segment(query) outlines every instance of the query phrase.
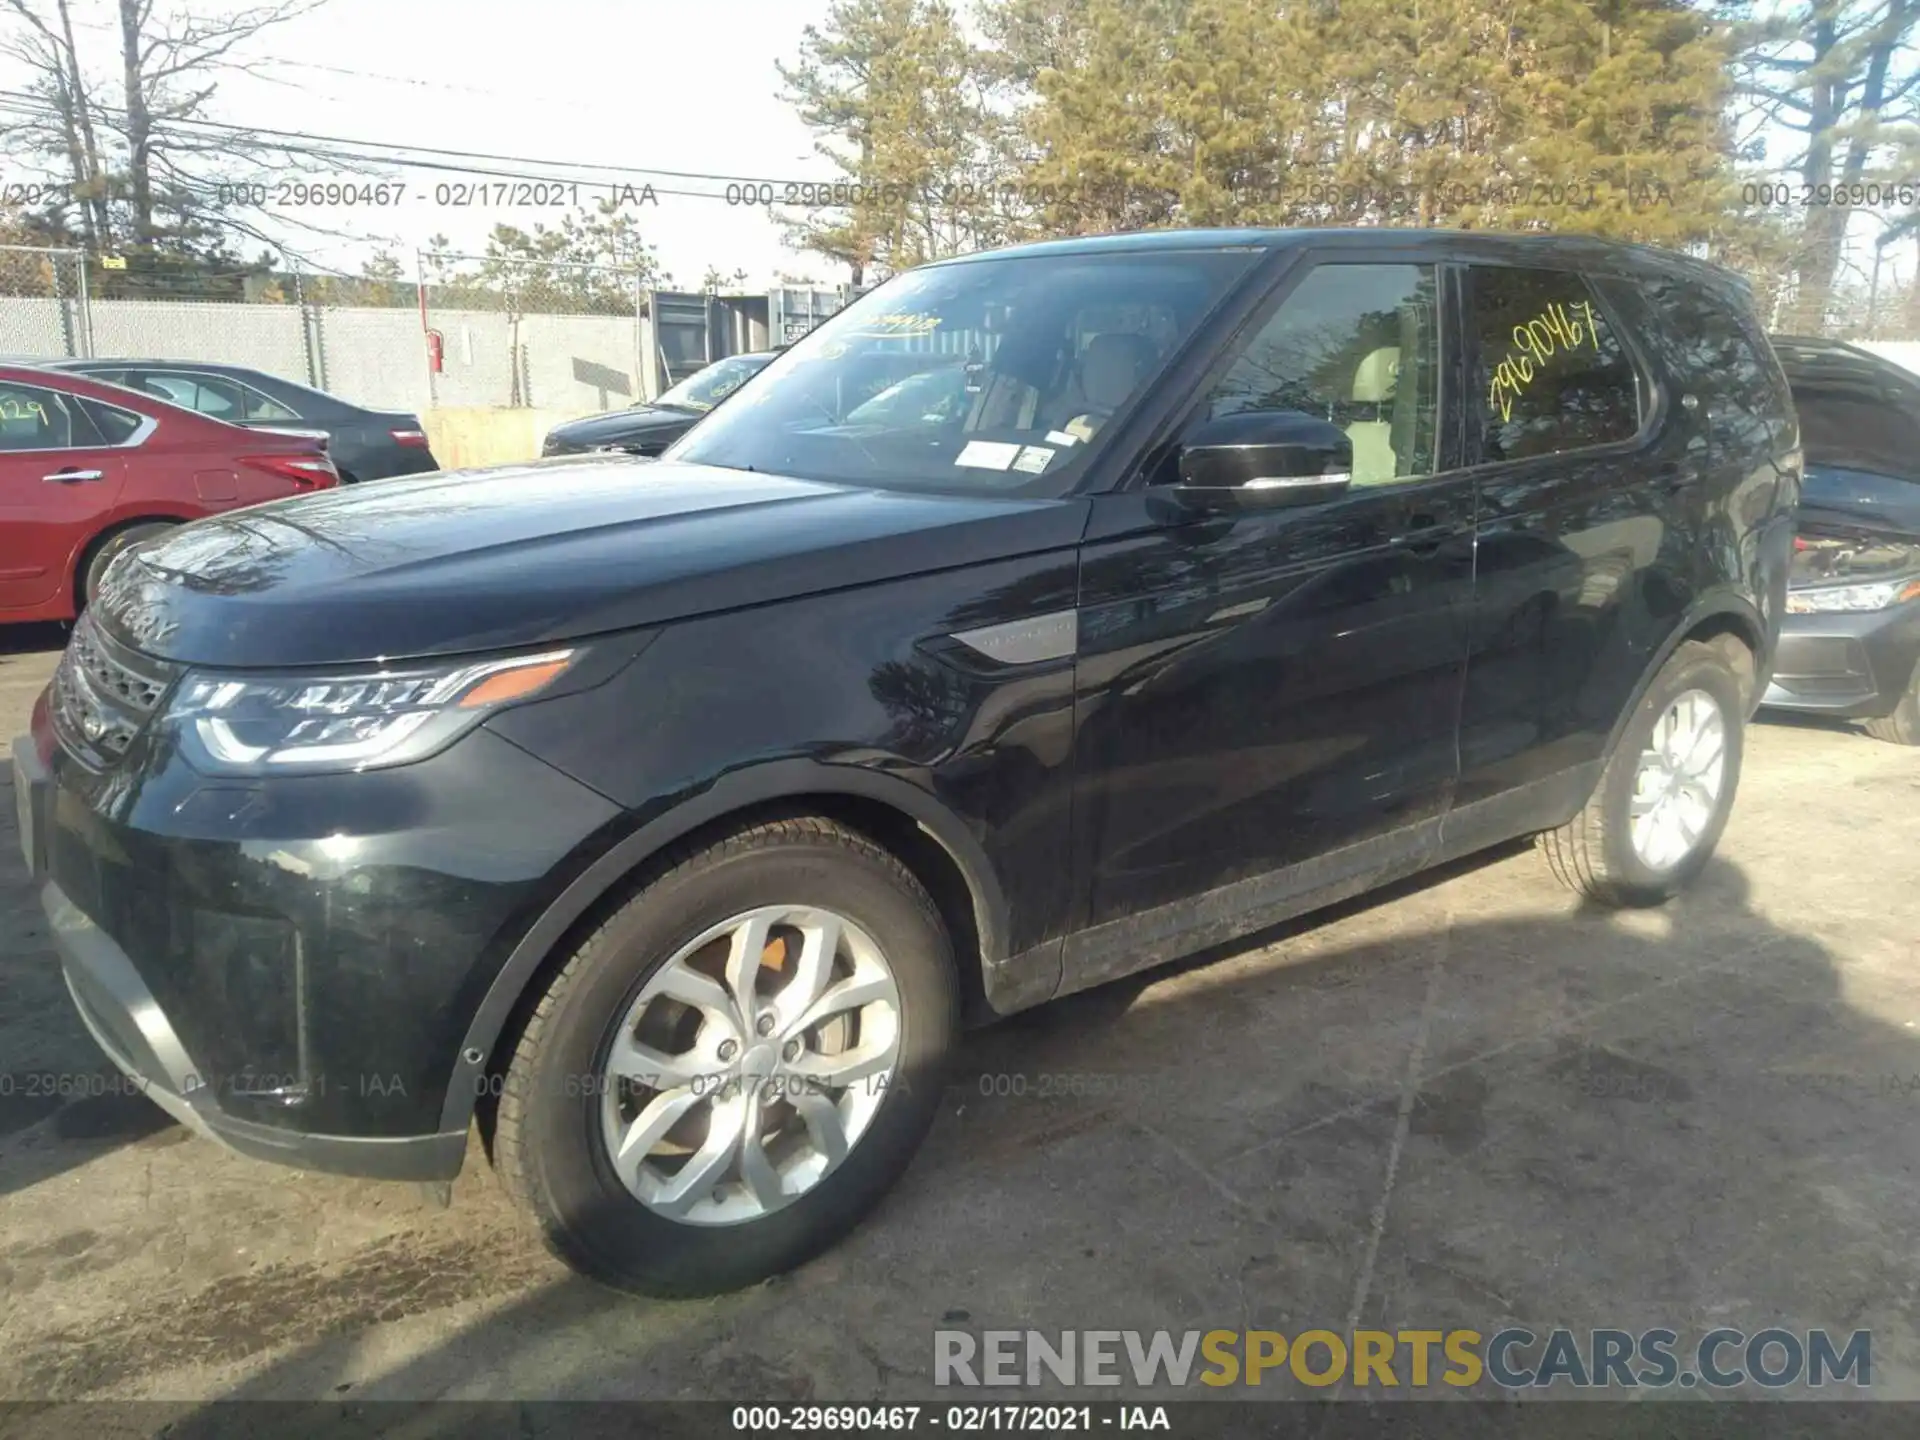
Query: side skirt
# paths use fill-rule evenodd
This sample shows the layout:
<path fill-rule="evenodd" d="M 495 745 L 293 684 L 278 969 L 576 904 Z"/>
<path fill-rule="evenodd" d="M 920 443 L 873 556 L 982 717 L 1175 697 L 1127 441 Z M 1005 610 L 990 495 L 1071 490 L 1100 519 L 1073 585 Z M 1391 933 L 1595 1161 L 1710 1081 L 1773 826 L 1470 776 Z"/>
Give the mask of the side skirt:
<path fill-rule="evenodd" d="M 1587 802 L 1605 766 L 1596 761 L 1388 834 L 1333 851 L 1297 865 L 1253 877 L 1070 935 L 1058 953 L 1058 987 L 1048 988 L 1056 966 L 1053 944 L 988 968 L 985 994 L 995 1013 L 1004 1016 L 1220 945 L 1362 894 L 1499 843 L 1566 823 Z"/>

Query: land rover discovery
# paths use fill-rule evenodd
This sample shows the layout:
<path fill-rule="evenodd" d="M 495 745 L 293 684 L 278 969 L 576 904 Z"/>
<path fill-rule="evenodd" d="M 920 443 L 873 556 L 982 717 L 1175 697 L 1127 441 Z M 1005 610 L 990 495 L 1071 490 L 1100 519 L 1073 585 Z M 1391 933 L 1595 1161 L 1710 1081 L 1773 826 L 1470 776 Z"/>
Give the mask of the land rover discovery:
<path fill-rule="evenodd" d="M 690 1294 L 735 1288 L 802 1262 L 851 1228 L 905 1169 L 932 1120 L 959 1027 L 1099 984 L 1510 838 L 1535 834 L 1559 878 L 1604 904 L 1657 905 L 1699 872 L 1725 826 L 1782 617 L 1801 461 L 1787 388 L 1738 282 L 1704 262 L 1609 242 L 1420 232 L 1243 230 L 1078 238 L 938 263 L 899 275 L 805 338 L 655 463 L 597 460 L 366 485 L 194 523 L 115 562 L 13 752 L 23 835 L 78 1011 L 108 1054 L 181 1122 L 246 1154 L 333 1171 L 443 1183 L 459 1170 L 476 1120 L 495 1166 L 558 1254 L 586 1273 L 645 1293 Z M 953 369 L 952 403 L 848 418 L 880 366 L 895 376 Z"/>

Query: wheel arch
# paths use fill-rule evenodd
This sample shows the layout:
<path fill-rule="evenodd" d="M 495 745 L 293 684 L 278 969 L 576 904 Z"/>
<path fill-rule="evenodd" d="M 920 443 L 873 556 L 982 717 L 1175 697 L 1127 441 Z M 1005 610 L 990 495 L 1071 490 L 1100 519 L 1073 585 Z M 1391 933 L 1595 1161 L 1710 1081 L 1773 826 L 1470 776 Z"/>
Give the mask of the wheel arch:
<path fill-rule="evenodd" d="M 491 1076 L 500 1072 L 529 1011 L 575 944 L 656 872 L 667 855 L 760 821 L 803 814 L 821 815 L 865 835 L 900 859 L 928 891 L 951 933 L 964 1010 L 973 1014 L 984 1009 L 984 968 L 1005 955 L 1007 918 L 1005 894 L 984 851 L 963 823 L 933 795 L 898 777 L 860 768 L 795 760 L 773 762 L 732 774 L 616 841 L 563 889 L 516 942 L 470 1020 L 454 1064 L 442 1110 L 441 1131 L 465 1129 Z"/>
<path fill-rule="evenodd" d="M 70 599 L 75 615 L 84 607 L 86 573 L 101 549 L 117 536 L 133 528 L 150 525 L 178 526 L 195 517 L 155 511 L 141 511 L 118 517 L 82 542 L 70 558 L 66 580 Z"/>
<path fill-rule="evenodd" d="M 1682 645 L 1689 642 L 1713 643 L 1736 639 L 1746 650 L 1753 661 L 1742 683 L 1749 716 L 1761 691 L 1760 677 L 1764 664 L 1766 627 L 1756 607 L 1746 598 L 1734 592 L 1719 592 L 1700 598 L 1653 653 L 1635 683 L 1629 699 L 1615 719 L 1605 753 L 1611 755 L 1621 735 L 1658 674 Z"/>

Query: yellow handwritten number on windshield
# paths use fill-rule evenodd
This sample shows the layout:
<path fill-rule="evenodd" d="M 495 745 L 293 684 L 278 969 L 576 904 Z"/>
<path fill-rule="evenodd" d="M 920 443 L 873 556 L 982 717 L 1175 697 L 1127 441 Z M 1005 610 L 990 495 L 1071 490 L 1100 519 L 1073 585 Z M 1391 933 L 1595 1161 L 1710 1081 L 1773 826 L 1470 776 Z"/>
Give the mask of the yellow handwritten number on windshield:
<path fill-rule="evenodd" d="M 1598 352 L 1597 321 L 1590 301 L 1579 301 L 1570 306 L 1555 302 L 1512 330 L 1513 346 L 1494 371 L 1489 391 L 1489 406 L 1497 411 L 1502 422 L 1510 421 L 1514 399 L 1523 394 L 1549 359 L 1563 351 L 1572 351 L 1589 342 Z"/>

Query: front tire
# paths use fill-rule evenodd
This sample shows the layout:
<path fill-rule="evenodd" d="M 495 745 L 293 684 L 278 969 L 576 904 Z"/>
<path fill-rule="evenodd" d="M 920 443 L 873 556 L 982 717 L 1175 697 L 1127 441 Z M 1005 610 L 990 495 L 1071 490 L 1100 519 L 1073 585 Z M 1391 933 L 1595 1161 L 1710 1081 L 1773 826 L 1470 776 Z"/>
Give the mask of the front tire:
<path fill-rule="evenodd" d="M 1621 734 L 1590 800 L 1571 822 L 1538 838 L 1550 870 L 1569 888 L 1601 904 L 1618 907 L 1657 906 L 1683 890 L 1704 868 L 1727 823 L 1738 784 L 1747 710 L 1743 680 L 1724 649 L 1692 640 L 1682 644 L 1651 683 Z"/>
<path fill-rule="evenodd" d="M 903 864 L 864 836 L 821 818 L 806 817 L 757 825 L 676 859 L 575 949 L 532 1011 L 506 1069 L 494 1135 L 495 1165 L 554 1253 L 582 1274 L 619 1288 L 655 1296 L 697 1296 L 736 1290 L 797 1266 L 845 1236 L 904 1171 L 932 1123 L 957 1027 L 958 997 L 951 946 L 934 904 Z"/>
<path fill-rule="evenodd" d="M 1869 735 L 1888 743 L 1910 746 L 1920 745 L 1920 665 L 1916 665 L 1914 673 L 1910 678 L 1900 702 L 1890 715 L 1867 720 L 1864 727 Z"/>

